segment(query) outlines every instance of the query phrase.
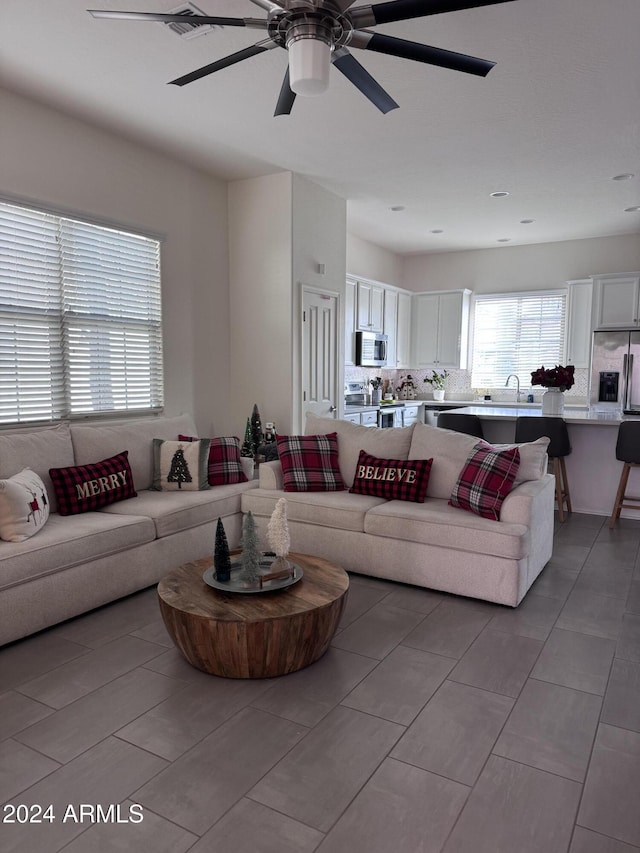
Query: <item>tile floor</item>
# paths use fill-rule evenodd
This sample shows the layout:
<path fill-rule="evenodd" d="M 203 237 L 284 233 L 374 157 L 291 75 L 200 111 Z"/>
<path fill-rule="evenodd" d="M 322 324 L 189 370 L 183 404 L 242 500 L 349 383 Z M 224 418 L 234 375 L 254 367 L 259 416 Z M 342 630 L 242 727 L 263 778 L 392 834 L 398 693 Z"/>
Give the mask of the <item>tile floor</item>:
<path fill-rule="evenodd" d="M 575 515 L 556 527 L 554 557 L 517 610 L 353 575 L 348 607 L 332 647 L 323 659 L 302 672 L 269 681 L 220 680 L 191 668 L 173 648 L 160 620 L 153 588 L 0 650 L 0 850 L 33 853 L 135 851 L 139 853 L 478 853 L 632 853 L 640 847 L 640 522 L 623 520 L 612 533 L 603 518 Z"/>

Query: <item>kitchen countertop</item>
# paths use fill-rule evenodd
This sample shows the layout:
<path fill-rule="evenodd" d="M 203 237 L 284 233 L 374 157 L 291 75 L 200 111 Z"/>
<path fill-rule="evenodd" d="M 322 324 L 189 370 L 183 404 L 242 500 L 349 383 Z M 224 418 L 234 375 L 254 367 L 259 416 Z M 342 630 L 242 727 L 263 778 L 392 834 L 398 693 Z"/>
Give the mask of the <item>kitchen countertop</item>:
<path fill-rule="evenodd" d="M 388 409 L 386 408 L 392 409 L 395 407 L 382 404 L 358 405 L 345 404 L 344 409 L 345 414 L 352 414 Z M 395 401 L 398 403 L 402 404 L 405 408 L 413 406 L 417 407 L 423 404 L 426 401 L 418 400 L 414 400 L 410 401 Z"/>
<path fill-rule="evenodd" d="M 542 416 L 541 405 L 533 403 L 514 406 L 496 405 L 492 406 L 482 405 L 472 405 L 455 409 L 456 413 L 476 415 L 482 419 L 510 421 L 522 416 Z M 566 423 L 571 424 L 616 426 L 624 420 L 639 420 L 640 416 L 623 415 L 620 411 L 604 412 L 585 406 L 569 406 L 565 405 L 564 412 L 562 416 Z"/>

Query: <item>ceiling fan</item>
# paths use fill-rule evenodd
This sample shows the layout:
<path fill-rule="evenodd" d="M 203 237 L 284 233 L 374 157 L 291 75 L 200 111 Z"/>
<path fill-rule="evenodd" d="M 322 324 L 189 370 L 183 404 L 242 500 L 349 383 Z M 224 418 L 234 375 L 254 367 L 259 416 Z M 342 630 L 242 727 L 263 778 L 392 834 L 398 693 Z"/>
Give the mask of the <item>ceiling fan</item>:
<path fill-rule="evenodd" d="M 196 15 L 188 17 L 190 23 L 227 27 L 244 27 L 266 31 L 265 39 L 172 81 L 174 85 L 182 86 L 248 58 L 277 47 L 286 49 L 290 58 L 278 99 L 274 115 L 290 114 L 296 95 L 312 96 L 322 94 L 328 88 L 330 64 L 334 65 L 384 114 L 399 106 L 351 53 L 349 48 L 372 51 L 485 77 L 496 63 L 490 61 L 374 32 L 367 28 L 372 26 L 471 8 L 494 5 L 514 0 L 391 0 L 373 5 L 352 6 L 355 0 L 250 0 L 267 12 L 267 18 L 242 18 Z M 182 14 L 89 10 L 93 17 L 167 23 L 182 22 L 186 19 Z"/>

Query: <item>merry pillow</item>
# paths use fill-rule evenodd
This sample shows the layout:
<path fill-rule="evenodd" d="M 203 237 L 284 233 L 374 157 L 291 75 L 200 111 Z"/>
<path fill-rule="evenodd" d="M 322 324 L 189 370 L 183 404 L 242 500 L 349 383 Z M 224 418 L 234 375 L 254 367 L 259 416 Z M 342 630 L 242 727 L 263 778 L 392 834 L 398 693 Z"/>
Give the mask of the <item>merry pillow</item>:
<path fill-rule="evenodd" d="M 352 488 L 349 492 L 378 497 L 390 500 L 401 500 L 424 503 L 433 459 L 427 459 L 408 461 L 404 460 L 382 459 L 372 456 L 361 449 Z"/>
<path fill-rule="evenodd" d="M 128 459 L 128 451 L 124 451 L 114 456 L 92 464 L 49 469 L 49 473 L 53 483 L 60 515 L 76 514 L 96 510 L 106 505 L 137 496 Z"/>

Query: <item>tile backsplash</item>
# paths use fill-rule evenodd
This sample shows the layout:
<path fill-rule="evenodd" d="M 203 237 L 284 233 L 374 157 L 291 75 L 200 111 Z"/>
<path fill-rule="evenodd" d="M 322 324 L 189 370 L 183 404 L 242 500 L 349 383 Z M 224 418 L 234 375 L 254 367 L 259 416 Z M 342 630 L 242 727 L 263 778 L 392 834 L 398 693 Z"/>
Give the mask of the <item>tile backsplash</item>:
<path fill-rule="evenodd" d="M 392 381 L 393 387 L 398 388 L 405 377 L 410 373 L 418 389 L 417 399 L 433 399 L 431 386 L 423 381 L 425 376 L 431 376 L 431 370 L 417 369 L 397 370 L 382 368 L 367 368 L 350 366 L 345 368 L 345 382 L 361 382 L 368 383 L 370 379 L 377 376 Z M 471 385 L 471 373 L 466 370 L 450 370 L 445 383 L 445 400 L 475 400 L 479 393 L 479 389 L 473 389 Z M 585 403 L 588 398 L 589 370 L 577 368 L 575 372 L 575 383 L 573 388 L 566 392 L 567 402 Z M 514 401 L 515 385 L 513 379 L 509 387 L 482 389 L 482 393 L 489 393 L 493 401 Z M 525 395 L 531 391 L 534 395 L 534 400 L 539 401 L 545 389 L 539 386 L 530 389 L 530 375 L 520 377 L 521 390 Z M 371 386 L 367 385 L 366 390 L 371 392 Z"/>

